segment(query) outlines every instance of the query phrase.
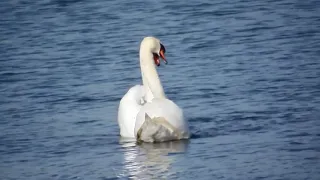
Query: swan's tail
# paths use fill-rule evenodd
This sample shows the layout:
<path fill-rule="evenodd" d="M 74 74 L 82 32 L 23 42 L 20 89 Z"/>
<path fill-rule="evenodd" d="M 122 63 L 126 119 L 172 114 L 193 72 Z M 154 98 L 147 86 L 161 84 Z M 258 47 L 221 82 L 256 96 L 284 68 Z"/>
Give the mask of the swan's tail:
<path fill-rule="evenodd" d="M 151 142 L 161 142 L 173 140 L 178 140 L 187 138 L 187 134 L 183 133 L 182 133 L 168 122 L 165 118 L 161 117 L 151 118 L 146 114 L 145 117 L 145 121 L 137 133 L 137 137 L 138 141 Z"/>

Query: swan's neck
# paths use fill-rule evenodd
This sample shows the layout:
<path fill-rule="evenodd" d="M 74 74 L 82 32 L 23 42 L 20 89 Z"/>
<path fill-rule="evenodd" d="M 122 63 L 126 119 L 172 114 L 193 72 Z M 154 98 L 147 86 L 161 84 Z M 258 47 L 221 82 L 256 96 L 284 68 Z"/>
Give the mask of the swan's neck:
<path fill-rule="evenodd" d="M 161 82 L 154 63 L 153 56 L 149 49 L 141 47 L 140 48 L 140 64 L 142 76 L 143 84 L 145 88 L 146 92 L 146 96 L 145 97 L 146 101 L 150 102 L 153 98 L 166 98 Z"/>

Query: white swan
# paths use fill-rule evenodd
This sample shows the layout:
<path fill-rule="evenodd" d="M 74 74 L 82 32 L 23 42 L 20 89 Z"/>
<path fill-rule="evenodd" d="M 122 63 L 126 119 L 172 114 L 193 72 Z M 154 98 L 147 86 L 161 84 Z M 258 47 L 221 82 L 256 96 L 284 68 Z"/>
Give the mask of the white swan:
<path fill-rule="evenodd" d="M 189 131 L 188 122 L 184 119 L 183 112 L 177 105 L 166 97 L 156 69 L 156 65 L 159 66 L 160 64 L 159 56 L 167 63 L 164 55 L 165 53 L 165 48 L 160 42 L 160 40 L 154 37 L 145 37 L 140 44 L 140 63 L 143 85 L 137 85 L 129 89 L 127 93 L 123 97 L 120 102 L 118 112 L 118 122 L 120 130 L 120 134 L 122 137 L 135 138 L 142 141 L 149 142 L 158 142 L 183 139 L 189 138 Z"/>

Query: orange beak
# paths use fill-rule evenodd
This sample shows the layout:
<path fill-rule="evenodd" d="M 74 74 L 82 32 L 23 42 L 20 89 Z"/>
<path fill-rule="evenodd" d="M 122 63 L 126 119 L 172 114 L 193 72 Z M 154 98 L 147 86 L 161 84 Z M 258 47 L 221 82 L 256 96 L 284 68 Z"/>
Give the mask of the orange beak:
<path fill-rule="evenodd" d="M 164 50 L 161 49 L 159 55 L 160 53 L 160 56 L 163 60 L 165 63 L 166 65 L 168 63 L 166 59 L 164 54 L 165 54 Z"/>
<path fill-rule="evenodd" d="M 166 51 L 164 46 L 161 44 L 160 43 L 161 47 L 160 50 L 159 55 L 155 53 L 153 53 L 153 55 L 154 61 L 157 66 L 160 66 L 160 60 L 159 56 L 162 58 L 166 65 L 168 63 L 165 57 L 165 51 Z"/>
<path fill-rule="evenodd" d="M 164 53 L 165 55 L 166 50 L 163 44 L 160 44 L 161 46 L 159 54 L 161 58 L 162 58 L 166 65 L 168 63 L 166 59 Z"/>

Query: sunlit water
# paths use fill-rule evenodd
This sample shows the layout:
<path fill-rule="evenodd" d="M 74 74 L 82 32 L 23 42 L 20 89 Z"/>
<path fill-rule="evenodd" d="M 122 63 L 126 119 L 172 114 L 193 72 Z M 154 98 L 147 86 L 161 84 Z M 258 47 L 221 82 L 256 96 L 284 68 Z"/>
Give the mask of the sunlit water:
<path fill-rule="evenodd" d="M 0 1 L 0 179 L 128 179 L 297 179 L 320 179 L 320 5 L 318 1 L 303 0 L 259 1 L 222 0 L 214 1 L 106 1 L 48 0 L 42 1 L 20 0 Z M 160 38 L 167 50 L 168 65 L 163 65 L 158 68 L 167 96 L 183 108 L 191 127 L 192 136 L 190 140 L 157 144 L 137 144 L 120 138 L 117 122 L 117 109 L 120 99 L 131 86 L 141 83 L 138 56 L 139 43 L 147 34 Z"/>

